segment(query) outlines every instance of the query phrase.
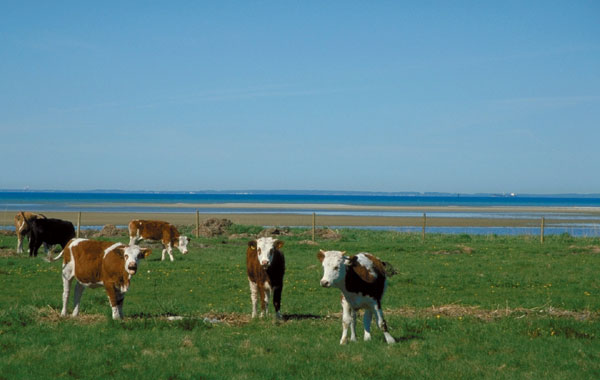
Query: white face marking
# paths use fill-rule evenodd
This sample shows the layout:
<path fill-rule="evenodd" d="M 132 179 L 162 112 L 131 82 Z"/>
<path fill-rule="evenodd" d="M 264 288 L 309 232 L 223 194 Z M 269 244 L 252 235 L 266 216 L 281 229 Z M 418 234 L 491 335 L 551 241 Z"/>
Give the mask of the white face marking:
<path fill-rule="evenodd" d="M 257 240 L 257 244 L 258 260 L 260 264 L 264 267 L 270 266 L 275 248 L 275 244 L 277 240 L 270 237 L 263 237 L 258 239 Z"/>
<path fill-rule="evenodd" d="M 180 235 L 179 238 L 178 248 L 182 254 L 187 254 L 188 252 L 187 245 L 189 241 L 189 238 L 186 236 Z"/>
<path fill-rule="evenodd" d="M 332 287 L 330 286 L 341 288 L 344 284 L 344 280 L 346 273 L 346 267 L 345 262 L 347 258 L 339 251 L 328 251 L 324 253 L 324 258 L 322 263 L 324 271 L 323 277 L 320 282 L 321 286 L 326 287 Z"/>
<path fill-rule="evenodd" d="M 137 267 L 139 259 L 144 255 L 141 251 L 139 246 L 127 246 L 124 251 L 124 255 L 125 263 L 124 262 L 125 269 L 130 275 L 134 275 L 137 271 Z"/>

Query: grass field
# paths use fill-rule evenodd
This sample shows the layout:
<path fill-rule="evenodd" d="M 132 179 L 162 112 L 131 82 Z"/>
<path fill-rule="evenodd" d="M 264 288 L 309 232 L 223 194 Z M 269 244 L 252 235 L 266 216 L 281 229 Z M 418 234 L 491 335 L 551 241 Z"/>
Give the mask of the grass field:
<path fill-rule="evenodd" d="M 16 236 L 0 236 L 0 379 L 70 378 L 79 379 L 125 378 L 129 379 L 270 378 L 328 379 L 333 378 L 467 378 L 583 379 L 600 378 L 600 239 L 549 235 L 543 245 L 534 237 L 447 235 L 429 235 L 424 243 L 417 234 L 342 229 L 340 240 L 318 240 L 316 245 L 306 244 L 304 230 L 292 230 L 293 236 L 282 236 L 287 267 L 282 302 L 283 322 L 275 323 L 271 318 L 250 320 L 251 303 L 245 269 L 245 251 L 248 238 L 230 239 L 226 237 L 192 239 L 189 255 L 175 254 L 176 262 L 160 261 L 160 247 L 153 245 L 154 253 L 142 262 L 124 302 L 125 321 L 113 321 L 104 289 L 88 289 L 83 293 L 80 318 L 60 318 L 62 287 L 60 262 L 49 263 L 15 254 Z M 390 279 L 383 306 L 390 331 L 399 343 L 387 346 L 380 331 L 373 325 L 373 341 L 362 342 L 362 319 L 357 322 L 358 341 L 340 347 L 341 323 L 340 291 L 320 288 L 321 267 L 315 256 L 319 248 L 344 250 L 351 254 L 366 250 L 393 264 L 399 273 Z M 233 225 L 231 233 L 258 233 L 261 227 Z M 182 316 L 180 320 L 169 320 L 167 316 Z M 125 236 L 111 240 L 127 242 Z"/>

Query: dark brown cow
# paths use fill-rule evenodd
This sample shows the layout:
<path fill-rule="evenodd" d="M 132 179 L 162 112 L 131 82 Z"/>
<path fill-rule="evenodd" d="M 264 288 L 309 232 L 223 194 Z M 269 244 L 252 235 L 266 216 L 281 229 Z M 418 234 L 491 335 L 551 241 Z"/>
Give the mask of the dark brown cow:
<path fill-rule="evenodd" d="M 386 322 L 383 316 L 381 301 L 386 285 L 386 274 L 390 276 L 396 273 L 389 264 L 368 253 L 360 253 L 351 257 L 346 256 L 344 251 L 321 251 L 317 255 L 323 266 L 324 274 L 319 284 L 324 287 L 335 287 L 340 289 L 342 293 L 342 304 L 343 314 L 342 318 L 343 330 L 340 344 L 346 343 L 348 327 L 351 331 L 351 342 L 356 340 L 355 326 L 356 322 L 356 310 L 365 308 L 364 319 L 364 341 L 371 339 L 370 327 L 373 313 L 375 314 L 378 326 L 383 332 L 387 343 L 391 344 L 395 343 L 394 338 L 389 334 Z"/>
<path fill-rule="evenodd" d="M 18 212 L 14 217 L 14 224 L 17 237 L 18 241 L 17 248 L 17 253 L 23 253 L 23 239 L 28 233 L 28 223 L 35 219 L 47 218 L 43 215 L 30 212 Z M 47 251 L 49 250 L 49 246 L 46 244 L 44 244 Z"/>
<path fill-rule="evenodd" d="M 67 307 L 72 280 L 76 279 L 73 316 L 78 316 L 81 296 L 85 287 L 94 288 L 104 286 L 112 308 L 112 319 L 123 319 L 122 307 L 125 294 L 129 288 L 131 278 L 137 271 L 138 260 L 146 257 L 151 253 L 150 249 L 136 246 L 128 246 L 122 243 L 117 243 L 76 238 L 70 241 L 61 253 L 53 261 L 63 256 L 63 304 L 61 316 L 67 316 Z"/>
<path fill-rule="evenodd" d="M 261 303 L 261 318 L 264 314 L 268 314 L 268 303 L 272 293 L 273 295 L 273 303 L 275 310 L 277 319 L 281 319 L 280 307 L 283 284 L 283 279 L 285 271 L 285 261 L 283 253 L 280 250 L 284 243 L 270 237 L 264 237 L 249 242 L 247 250 L 247 273 L 251 292 L 252 308 L 252 318 L 257 317 L 257 302 L 259 296 Z"/>
<path fill-rule="evenodd" d="M 130 245 L 136 244 L 142 239 L 162 242 L 163 248 L 161 260 L 165 260 L 165 253 L 168 253 L 171 261 L 175 261 L 172 254 L 172 247 L 174 246 L 178 248 L 182 254 L 186 255 L 188 251 L 187 246 L 190 240 L 187 236 L 180 235 L 176 227 L 167 222 L 154 220 L 133 220 L 128 224 L 130 240 Z"/>

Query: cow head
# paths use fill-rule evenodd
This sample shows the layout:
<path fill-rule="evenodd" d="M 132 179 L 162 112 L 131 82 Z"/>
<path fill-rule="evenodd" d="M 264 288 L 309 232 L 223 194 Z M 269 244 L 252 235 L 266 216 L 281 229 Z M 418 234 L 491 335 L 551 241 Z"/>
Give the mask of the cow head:
<path fill-rule="evenodd" d="M 177 247 L 180 251 L 184 255 L 188 253 L 188 249 L 187 246 L 191 239 L 186 236 L 180 235 L 179 238 L 177 245 Z"/>
<path fill-rule="evenodd" d="M 124 259 L 124 268 L 130 275 L 134 275 L 137 271 L 137 267 L 139 259 L 143 259 L 150 255 L 151 251 L 149 248 L 142 248 L 138 246 L 134 245 L 130 245 L 123 247 L 119 247 L 123 255 Z"/>
<path fill-rule="evenodd" d="M 345 256 L 345 252 L 337 251 L 326 251 L 320 250 L 317 257 L 323 265 L 324 273 L 322 278 L 320 281 L 321 286 L 328 288 L 329 287 L 342 287 L 346 273 L 346 268 L 350 263 L 349 257 Z"/>
<path fill-rule="evenodd" d="M 249 248 L 257 250 L 257 255 L 259 263 L 263 268 L 267 268 L 271 264 L 275 250 L 279 250 L 284 244 L 283 242 L 278 240 L 271 237 L 263 237 L 253 241 L 249 242 Z"/>

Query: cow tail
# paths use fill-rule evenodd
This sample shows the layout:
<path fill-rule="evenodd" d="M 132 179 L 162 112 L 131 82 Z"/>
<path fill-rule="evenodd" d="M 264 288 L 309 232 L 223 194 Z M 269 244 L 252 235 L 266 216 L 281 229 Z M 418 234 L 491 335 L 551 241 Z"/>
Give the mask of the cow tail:
<path fill-rule="evenodd" d="M 51 262 L 57 261 L 60 257 L 61 258 L 64 252 L 64 248 L 56 257 L 52 258 L 51 254 L 48 255 L 48 261 Z"/>

